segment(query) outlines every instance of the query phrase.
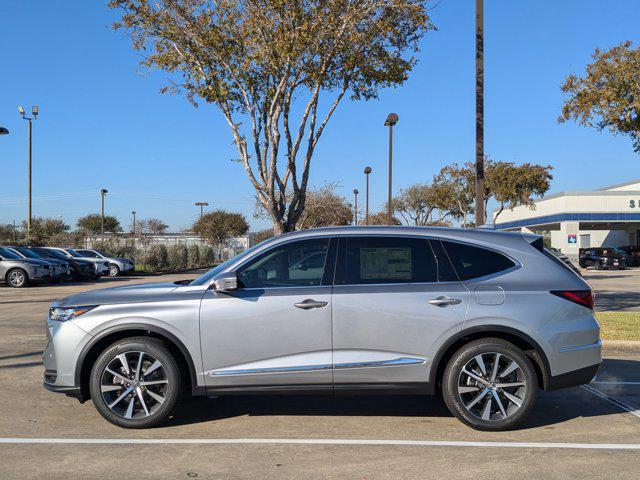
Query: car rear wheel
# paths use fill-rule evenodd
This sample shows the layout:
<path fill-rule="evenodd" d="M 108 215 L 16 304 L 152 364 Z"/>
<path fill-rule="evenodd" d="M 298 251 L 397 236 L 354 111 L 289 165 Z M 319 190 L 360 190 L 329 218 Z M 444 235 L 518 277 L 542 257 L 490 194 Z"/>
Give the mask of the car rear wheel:
<path fill-rule="evenodd" d="M 505 340 L 494 338 L 472 341 L 454 354 L 445 370 L 442 385 L 444 401 L 451 412 L 464 423 L 477 430 L 496 431 L 512 429 L 527 417 L 534 405 L 537 391 L 537 377 L 530 360 L 520 349 Z"/>
<path fill-rule="evenodd" d="M 109 276 L 111 277 L 115 277 L 119 275 L 120 274 L 120 270 L 118 266 L 114 264 L 110 264 L 109 267 Z"/>
<path fill-rule="evenodd" d="M 5 280 L 9 286 L 16 288 L 22 288 L 27 286 L 29 282 L 28 275 L 26 271 L 20 268 L 16 268 L 7 272 Z"/>
<path fill-rule="evenodd" d="M 105 419 L 114 424 L 126 428 L 148 428 L 162 424 L 168 419 L 181 399 L 183 383 L 178 364 L 174 356 L 162 341 L 147 337 L 135 337 L 118 341 L 106 349 L 97 359 L 92 369 L 90 380 L 90 389 L 93 402 L 96 408 Z"/>

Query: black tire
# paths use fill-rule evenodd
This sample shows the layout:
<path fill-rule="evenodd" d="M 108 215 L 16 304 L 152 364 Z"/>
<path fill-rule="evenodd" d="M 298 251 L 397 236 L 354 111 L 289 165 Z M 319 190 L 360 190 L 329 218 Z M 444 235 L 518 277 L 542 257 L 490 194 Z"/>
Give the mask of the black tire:
<path fill-rule="evenodd" d="M 10 286 L 14 288 L 23 288 L 29 286 L 29 278 L 28 274 L 24 269 L 20 268 L 13 268 L 6 273 L 5 279 L 6 283 Z"/>
<path fill-rule="evenodd" d="M 116 277 L 120 275 L 120 270 L 118 266 L 114 264 L 109 264 L 109 271 L 108 275 L 111 277 Z"/>
<path fill-rule="evenodd" d="M 92 368 L 90 378 L 90 389 L 92 400 L 97 410 L 106 420 L 120 427 L 133 429 L 150 428 L 163 424 L 171 415 L 175 408 L 181 401 L 184 383 L 178 362 L 165 343 L 158 339 L 147 337 L 133 337 L 120 340 L 110 346 L 98 356 Z M 164 402 L 157 404 L 157 409 L 151 410 L 150 414 L 136 418 L 127 418 L 110 408 L 102 394 L 103 375 L 110 375 L 104 371 L 119 355 L 124 353 L 135 356 L 139 351 L 160 362 L 167 384 L 164 391 L 158 393 L 164 397 Z M 123 398 L 119 404 L 124 404 L 126 400 L 135 397 L 134 404 L 142 405 L 135 391 Z M 146 403 L 153 400 L 146 392 L 145 411 L 147 408 Z M 113 394 L 113 396 L 119 396 L 119 391 Z M 118 384 L 114 379 L 113 384 Z"/>
<path fill-rule="evenodd" d="M 504 340 L 496 338 L 487 338 L 474 341 L 465 345 L 454 354 L 446 367 L 442 381 L 442 392 L 445 403 L 451 412 L 460 420 L 467 425 L 477 430 L 488 431 L 500 431 L 512 429 L 524 420 L 529 414 L 534 406 L 538 387 L 536 373 L 530 360 L 519 348 Z M 463 368 L 480 355 L 484 355 L 490 357 L 497 353 L 503 360 L 508 359 L 515 361 L 520 368 L 514 375 L 518 374 L 525 385 L 517 388 L 518 395 L 524 396 L 520 406 L 516 408 L 517 404 L 509 402 L 502 389 L 497 389 L 494 394 L 500 396 L 502 391 L 501 409 L 506 404 L 505 410 L 509 416 L 500 419 L 497 412 L 494 419 L 484 420 L 472 412 L 467 406 L 471 404 L 475 397 L 465 405 L 459 389 L 459 383 L 463 373 Z M 475 404 L 480 406 L 484 400 L 484 407 L 490 401 L 497 405 L 493 391 L 489 390 L 485 396 Z M 478 391 L 478 397 L 485 390 L 484 385 Z M 510 393 L 513 397 L 515 387 L 507 387 L 512 389 Z M 490 413 L 493 406 L 490 402 L 488 409 Z M 475 392 L 463 395 L 475 396 Z M 491 367 L 484 367 L 490 371 Z M 512 408 L 516 410 L 510 414 Z M 495 384 L 497 380 L 490 383 Z"/>

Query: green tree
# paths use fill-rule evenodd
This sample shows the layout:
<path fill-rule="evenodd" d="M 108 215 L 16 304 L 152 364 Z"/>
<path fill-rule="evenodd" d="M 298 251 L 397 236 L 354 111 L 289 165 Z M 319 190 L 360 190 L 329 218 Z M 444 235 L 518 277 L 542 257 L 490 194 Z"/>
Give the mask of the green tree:
<path fill-rule="evenodd" d="M 101 214 L 89 214 L 80 218 L 76 222 L 78 229 L 86 233 L 90 233 L 94 234 L 101 233 L 102 223 Z M 104 220 L 104 232 L 116 233 L 122 231 L 119 221 L 115 216 L 105 215 Z"/>
<path fill-rule="evenodd" d="M 168 249 L 168 264 L 171 269 L 178 270 L 187 268 L 188 264 L 188 251 L 186 246 L 181 244 L 173 245 Z"/>
<path fill-rule="evenodd" d="M 157 235 L 165 233 L 169 226 L 161 220 L 156 218 L 150 218 L 138 221 L 137 220 L 138 226 L 137 231 L 148 233 L 152 235 Z"/>
<path fill-rule="evenodd" d="M 640 47 L 633 48 L 631 42 L 625 42 L 604 52 L 596 49 L 592 56 L 593 62 L 586 66 L 586 74 L 582 77 L 572 74 L 568 76 L 562 86 L 562 90 L 566 96 L 558 122 L 572 120 L 584 126 L 594 127 L 600 130 L 607 129 L 614 133 L 629 136 L 632 140 L 634 151 L 640 153 Z"/>
<path fill-rule="evenodd" d="M 59 236 L 68 232 L 71 228 L 65 222 L 60 219 L 49 218 L 45 217 L 32 217 L 30 236 L 30 242 L 34 244 L 43 245 L 47 243 L 49 239 L 55 236 Z M 23 220 L 22 225 L 23 232 L 27 232 L 27 222 Z"/>
<path fill-rule="evenodd" d="M 200 257 L 201 259 L 201 264 L 204 266 L 209 267 L 215 264 L 215 255 L 213 250 L 211 246 L 207 245 L 201 247 Z"/>
<path fill-rule="evenodd" d="M 262 230 L 258 231 L 251 234 L 251 238 L 252 244 L 256 244 L 266 240 L 275 236 L 272 228 Z"/>
<path fill-rule="evenodd" d="M 126 29 L 131 36 L 134 48 L 147 54 L 142 65 L 158 68 L 171 74 L 169 85 L 164 91 L 181 92 L 195 105 L 200 101 L 215 104 L 221 111 L 231 130 L 241 163 L 255 191 L 258 200 L 271 219 L 276 234 L 295 229 L 304 210 L 312 157 L 327 123 L 346 94 L 353 100 L 377 98 L 379 89 L 403 84 L 416 63 L 415 52 L 424 33 L 433 28 L 424 0 L 110 0 L 109 6 L 122 10 L 122 18 L 114 27 Z"/>
<path fill-rule="evenodd" d="M 304 210 L 298 221 L 297 228 L 301 229 L 331 226 L 350 225 L 353 221 L 353 205 L 342 196 L 336 193 L 337 184 L 331 183 L 318 188 L 308 190 Z"/>
<path fill-rule="evenodd" d="M 14 230 L 13 225 L 9 224 L 0 224 L 0 241 L 5 242 L 10 242 L 14 240 Z M 16 231 L 16 239 L 21 236 L 19 231 Z"/>
<path fill-rule="evenodd" d="M 218 256 L 221 257 L 223 248 L 231 238 L 243 235 L 247 233 L 249 226 L 245 218 L 242 214 L 229 212 L 222 210 L 215 210 L 205 214 L 193 225 L 192 230 L 202 238 L 214 245 L 218 247 Z"/>
<path fill-rule="evenodd" d="M 451 210 L 451 215 L 455 218 L 460 219 L 463 227 L 469 227 L 468 215 L 472 215 L 475 211 L 474 205 L 475 199 L 475 184 L 470 181 L 472 178 L 475 182 L 474 170 L 465 165 L 461 167 L 456 163 L 443 167 L 438 174 L 434 177 L 433 184 L 438 186 L 440 193 L 449 199 L 454 206 Z"/>
<path fill-rule="evenodd" d="M 425 226 L 423 225 L 441 224 L 451 213 L 455 206 L 453 197 L 448 195 L 449 191 L 445 191 L 444 187 L 436 184 L 416 184 L 404 189 L 401 189 L 399 193 L 393 200 L 393 209 L 404 221 L 408 225 Z"/>
<path fill-rule="evenodd" d="M 369 225 L 378 225 L 380 226 L 387 225 L 387 209 L 385 208 L 381 211 L 374 213 L 369 214 Z M 395 215 L 392 219 L 392 225 L 401 225 L 402 223 Z"/>
<path fill-rule="evenodd" d="M 200 266 L 200 250 L 197 244 L 193 244 L 188 246 L 188 266 L 191 268 L 196 268 Z"/>
<path fill-rule="evenodd" d="M 166 246 L 163 244 L 153 244 L 149 249 L 146 255 L 145 259 L 145 263 L 154 271 L 162 270 L 168 268 L 168 252 Z"/>

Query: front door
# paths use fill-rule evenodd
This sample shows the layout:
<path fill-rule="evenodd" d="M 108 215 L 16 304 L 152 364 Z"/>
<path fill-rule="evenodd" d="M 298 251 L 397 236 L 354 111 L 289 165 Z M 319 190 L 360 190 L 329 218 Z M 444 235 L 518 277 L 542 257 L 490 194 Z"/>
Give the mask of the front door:
<path fill-rule="evenodd" d="M 407 237 L 345 237 L 341 238 L 333 297 L 334 385 L 336 392 L 342 389 L 375 388 L 386 385 L 392 388 L 419 388 L 427 383 L 434 354 L 434 346 L 444 338 L 448 338 L 462 329 L 469 294 L 467 289 L 458 281 L 438 241 L 433 242 L 442 252 L 440 259 L 428 239 Z"/>
<path fill-rule="evenodd" d="M 267 390 L 299 386 L 306 389 L 330 390 L 332 378 L 331 327 L 331 283 L 337 241 L 325 237 L 281 243 L 250 259 L 237 269 L 239 290 L 232 292 L 207 291 L 201 305 L 200 321 L 203 364 L 207 386 L 210 391 L 250 387 Z"/>

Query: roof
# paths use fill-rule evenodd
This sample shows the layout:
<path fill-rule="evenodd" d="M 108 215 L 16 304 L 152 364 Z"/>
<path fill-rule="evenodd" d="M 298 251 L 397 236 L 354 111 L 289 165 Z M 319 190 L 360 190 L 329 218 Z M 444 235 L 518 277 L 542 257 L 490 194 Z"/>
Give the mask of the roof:
<path fill-rule="evenodd" d="M 600 191 L 604 191 L 609 190 L 616 188 L 624 187 L 626 186 L 640 183 L 640 179 L 636 179 L 634 180 L 622 183 L 612 185 L 605 187 L 603 187 L 596 190 Z"/>

